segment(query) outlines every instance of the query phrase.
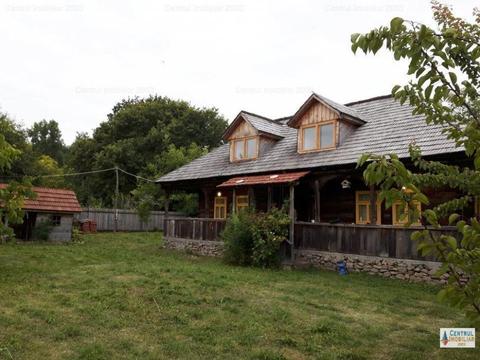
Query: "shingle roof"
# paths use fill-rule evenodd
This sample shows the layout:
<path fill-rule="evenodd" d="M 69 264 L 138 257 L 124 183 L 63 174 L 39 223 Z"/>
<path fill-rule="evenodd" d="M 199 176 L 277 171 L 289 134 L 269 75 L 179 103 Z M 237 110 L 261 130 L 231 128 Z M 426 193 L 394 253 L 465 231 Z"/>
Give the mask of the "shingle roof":
<path fill-rule="evenodd" d="M 255 114 L 244 111 L 242 113 L 248 122 L 255 128 L 259 131 L 265 133 L 273 135 L 280 137 L 284 137 L 285 135 L 284 126 L 273 121 L 273 120 L 265 118 Z"/>
<path fill-rule="evenodd" d="M 295 127 L 295 123 L 301 118 L 306 110 L 315 102 L 319 102 L 325 105 L 333 110 L 338 113 L 340 118 L 345 118 L 356 123 L 361 125 L 366 122 L 362 117 L 362 115 L 353 108 L 337 103 L 325 97 L 315 93 L 313 93 L 304 103 L 298 110 L 291 118 L 288 122 L 288 125 Z"/>
<path fill-rule="evenodd" d="M 74 191 L 65 189 L 58 189 L 39 187 L 33 187 L 32 191 L 38 195 L 35 199 L 26 199 L 23 208 L 25 210 L 33 210 L 41 212 L 55 212 L 72 213 L 81 212 L 82 210 Z M 6 188 L 7 184 L 0 184 L 0 189 Z"/>
<path fill-rule="evenodd" d="M 254 128 L 260 133 L 262 133 L 265 135 L 271 135 L 276 138 L 280 138 L 285 136 L 284 126 L 275 121 L 259 115 L 242 110 L 236 117 L 224 133 L 222 137 L 226 141 L 228 138 L 235 129 L 240 122 L 244 120 L 246 121 Z"/>
<path fill-rule="evenodd" d="M 357 111 L 353 108 L 334 102 L 334 101 L 327 98 L 316 93 L 313 93 L 314 97 L 324 102 L 341 113 L 347 115 L 351 116 L 353 118 L 364 121 L 366 120 L 362 118 L 362 114 Z"/>
<path fill-rule="evenodd" d="M 225 144 L 213 150 L 206 155 L 161 177 L 158 182 L 171 182 L 185 180 L 272 172 L 284 170 L 306 169 L 339 165 L 355 164 L 360 156 L 365 152 L 380 154 L 396 153 L 402 158 L 408 158 L 408 146 L 413 141 L 420 146 L 424 155 L 442 154 L 463 151 L 452 141 L 447 139 L 440 126 L 426 124 L 424 118 L 419 115 L 412 115 L 412 108 L 408 105 L 402 105 L 389 96 L 344 105 L 361 116 L 366 122 L 346 138 L 343 143 L 334 150 L 301 154 L 297 153 L 297 130 L 287 126 L 282 126 L 285 137 L 277 141 L 269 151 L 257 160 L 233 163 L 229 162 L 229 144 Z"/>
<path fill-rule="evenodd" d="M 303 171 L 301 172 L 281 173 L 275 174 L 261 175 L 257 175 L 237 177 L 231 178 L 216 187 L 223 187 L 242 186 L 264 184 L 275 184 L 290 183 L 298 180 L 309 173 L 309 171 Z"/>

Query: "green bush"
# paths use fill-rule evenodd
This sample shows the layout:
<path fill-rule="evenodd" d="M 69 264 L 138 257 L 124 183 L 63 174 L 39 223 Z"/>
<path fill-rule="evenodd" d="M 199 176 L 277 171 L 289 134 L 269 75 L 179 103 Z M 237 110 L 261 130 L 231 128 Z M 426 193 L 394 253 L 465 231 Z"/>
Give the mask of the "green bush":
<path fill-rule="evenodd" d="M 227 263 L 246 266 L 251 265 L 262 267 L 278 267 L 281 261 L 280 254 L 280 247 L 283 241 L 288 240 L 288 232 L 290 221 L 287 213 L 283 210 L 274 208 L 269 213 L 254 213 L 250 210 L 246 210 L 242 211 L 238 214 L 232 214 L 229 218 L 222 236 L 224 243 L 224 258 Z"/>
<path fill-rule="evenodd" d="M 35 240 L 47 241 L 49 239 L 49 235 L 53 227 L 53 225 L 51 221 L 48 220 L 46 221 L 37 222 L 32 232 L 32 238 Z"/>
<path fill-rule="evenodd" d="M 74 226 L 72 230 L 72 238 L 71 236 L 72 242 L 77 243 L 82 243 L 82 233 L 78 227 L 76 226 Z"/>
<path fill-rule="evenodd" d="M 258 214 L 256 217 L 253 228 L 253 242 L 252 261 L 253 265 L 263 267 L 279 267 L 281 260 L 279 251 L 282 243 L 288 239 L 290 219 L 286 212 L 282 209 L 273 208 L 270 212 L 263 214 Z"/>
<path fill-rule="evenodd" d="M 254 215 L 250 210 L 244 210 L 239 213 L 232 214 L 228 219 L 224 230 L 221 236 L 224 242 L 224 260 L 228 263 L 236 265 L 252 265 L 253 235 L 253 227 L 252 227 Z"/>

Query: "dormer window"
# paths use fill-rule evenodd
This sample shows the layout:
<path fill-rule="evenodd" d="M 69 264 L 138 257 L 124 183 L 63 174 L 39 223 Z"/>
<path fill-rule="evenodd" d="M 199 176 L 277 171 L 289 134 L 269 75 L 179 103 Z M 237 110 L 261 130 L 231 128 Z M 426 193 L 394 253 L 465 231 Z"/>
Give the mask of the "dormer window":
<path fill-rule="evenodd" d="M 344 105 L 341 105 L 317 94 L 312 94 L 296 113 L 288 122 L 289 126 L 298 129 L 298 153 L 305 153 L 335 149 L 343 144 L 348 136 L 359 126 L 363 125 L 365 122 L 355 110 Z"/>
<path fill-rule="evenodd" d="M 225 142 L 229 142 L 230 146 L 230 162 L 237 162 L 257 159 L 272 147 L 275 142 L 284 137 L 284 130 L 283 126 L 274 121 L 258 115 L 242 111 L 237 116 L 226 130 L 222 137 Z"/>
<path fill-rule="evenodd" d="M 305 125 L 300 127 L 299 136 L 299 151 L 304 152 L 324 150 L 335 148 L 336 144 L 335 137 L 335 133 L 336 121 L 331 121 L 327 122 L 311 125 Z"/>
<path fill-rule="evenodd" d="M 232 154 L 232 161 L 238 161 L 256 159 L 258 156 L 258 136 L 254 136 L 250 137 L 239 138 L 232 140 L 232 145 L 233 149 Z"/>

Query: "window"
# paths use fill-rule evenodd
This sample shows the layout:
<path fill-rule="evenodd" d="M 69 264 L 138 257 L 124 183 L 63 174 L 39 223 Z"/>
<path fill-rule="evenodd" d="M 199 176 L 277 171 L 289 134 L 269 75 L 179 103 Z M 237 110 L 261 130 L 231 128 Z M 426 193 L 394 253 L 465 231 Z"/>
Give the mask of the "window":
<path fill-rule="evenodd" d="M 244 141 L 242 140 L 235 140 L 234 143 L 235 150 L 234 151 L 234 158 L 238 160 L 239 159 L 244 159 L 245 157 Z"/>
<path fill-rule="evenodd" d="M 356 224 L 371 224 L 370 213 L 370 208 L 371 204 L 370 197 L 370 191 L 356 191 Z M 381 203 L 378 199 L 379 195 L 377 191 L 376 212 L 376 225 L 381 224 Z"/>
<path fill-rule="evenodd" d="M 61 222 L 61 216 L 59 215 L 52 215 L 50 218 L 50 220 L 53 226 L 60 226 Z"/>
<path fill-rule="evenodd" d="M 300 141 L 299 148 L 300 152 L 314 151 L 323 150 L 334 148 L 336 144 L 335 137 L 335 121 L 326 122 L 318 124 L 311 126 L 305 126 L 300 129 Z"/>
<path fill-rule="evenodd" d="M 409 222 L 408 205 L 398 201 L 393 203 L 392 208 L 392 221 L 393 225 L 404 225 L 408 223 Z M 421 203 L 417 201 L 413 201 L 413 204 L 417 209 L 420 214 L 421 211 Z M 421 225 L 420 220 L 416 221 L 418 222 L 412 223 L 412 225 Z"/>
<path fill-rule="evenodd" d="M 334 146 L 334 125 L 335 124 L 331 123 L 329 124 L 321 125 L 320 128 L 320 142 L 321 148 L 330 148 Z"/>
<path fill-rule="evenodd" d="M 246 140 L 246 145 L 247 149 L 246 154 L 247 154 L 247 158 L 251 159 L 256 157 L 257 147 L 257 139 L 255 138 L 251 138 Z"/>
<path fill-rule="evenodd" d="M 227 216 L 227 198 L 225 197 L 215 197 L 214 204 L 214 218 L 217 219 L 225 219 Z"/>
<path fill-rule="evenodd" d="M 237 139 L 232 141 L 233 146 L 232 155 L 232 161 L 246 160 L 250 159 L 254 159 L 257 157 L 258 151 L 257 141 L 257 137 L 247 137 L 245 138 Z"/>
<path fill-rule="evenodd" d="M 303 150 L 312 150 L 316 148 L 316 142 L 317 144 L 316 137 L 316 126 L 312 127 L 309 127 L 303 128 Z"/>
<path fill-rule="evenodd" d="M 247 195 L 239 195 L 241 196 L 236 196 L 236 212 L 239 212 L 246 208 L 248 208 L 249 204 L 249 200 Z"/>

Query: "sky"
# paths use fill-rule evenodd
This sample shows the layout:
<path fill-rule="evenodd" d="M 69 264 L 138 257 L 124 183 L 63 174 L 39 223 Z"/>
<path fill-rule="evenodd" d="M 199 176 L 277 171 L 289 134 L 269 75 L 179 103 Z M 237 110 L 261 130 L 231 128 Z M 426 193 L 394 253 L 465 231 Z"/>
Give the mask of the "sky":
<path fill-rule="evenodd" d="M 74 141 L 77 132 L 90 132 L 106 119 L 113 106 L 124 98 L 154 94 L 185 100 L 198 107 L 216 107 L 230 122 L 241 109 L 274 118 L 292 115 L 313 91 L 341 103 L 387 94 L 395 84 L 403 84 L 407 80 L 405 63 L 395 62 L 389 53 L 382 51 L 375 56 L 350 51 L 350 34 L 366 32 L 378 26 L 387 24 L 396 16 L 432 25 L 430 2 L 422 0 L 380 1 L 337 0 L 333 1 L 199 0 L 176 1 L 72 0 L 41 1 L 0 0 L 0 110 L 27 127 L 42 119 L 54 119 L 58 121 L 66 143 Z M 472 9 L 479 5 L 477 1 L 449 0 L 456 14 L 471 20 Z"/>

